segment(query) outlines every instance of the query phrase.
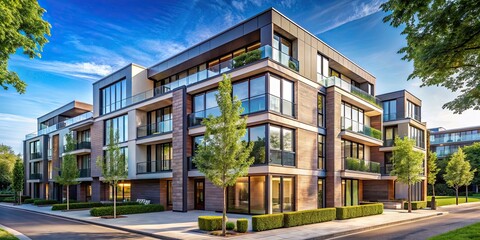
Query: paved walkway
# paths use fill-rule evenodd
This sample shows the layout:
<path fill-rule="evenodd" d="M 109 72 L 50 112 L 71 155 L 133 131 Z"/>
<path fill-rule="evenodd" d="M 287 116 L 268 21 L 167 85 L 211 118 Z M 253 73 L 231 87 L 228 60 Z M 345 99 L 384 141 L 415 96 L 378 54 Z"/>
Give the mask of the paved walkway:
<path fill-rule="evenodd" d="M 115 219 L 104 219 L 96 217 L 91 217 L 88 210 L 64 212 L 60 211 L 51 211 L 49 207 L 38 207 L 31 205 L 14 206 L 10 204 L 2 204 L 1 205 L 44 213 L 71 218 L 83 221 L 110 226 L 148 233 L 163 238 L 186 239 L 203 239 L 212 238 L 212 236 L 199 232 L 197 225 L 197 217 L 203 215 L 221 215 L 220 213 L 205 211 L 190 211 L 186 213 L 167 211 L 163 212 L 129 215 L 125 218 Z M 339 220 L 290 228 L 285 228 L 256 233 L 250 232 L 247 234 L 228 238 L 231 239 L 303 239 L 315 238 L 320 239 L 372 228 L 382 226 L 403 222 L 418 220 L 424 218 L 433 217 L 447 212 L 427 210 L 417 210 L 409 214 L 403 210 L 385 210 L 384 214 L 360 218 L 345 220 Z M 251 229 L 251 216 L 235 214 L 228 214 L 229 220 L 234 221 L 239 218 L 247 218 L 249 221 L 249 229 Z"/>

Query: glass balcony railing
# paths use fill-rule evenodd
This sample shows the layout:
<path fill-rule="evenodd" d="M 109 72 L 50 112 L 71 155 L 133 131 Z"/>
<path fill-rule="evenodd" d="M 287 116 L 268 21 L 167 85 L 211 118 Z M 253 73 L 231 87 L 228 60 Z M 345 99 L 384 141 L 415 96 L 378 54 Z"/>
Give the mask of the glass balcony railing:
<path fill-rule="evenodd" d="M 390 147 L 394 146 L 394 139 L 385 139 L 384 141 L 384 145 L 382 146 L 386 147 Z"/>
<path fill-rule="evenodd" d="M 87 168 L 88 169 L 79 169 L 79 176 L 80 178 L 91 177 L 91 169 Z"/>
<path fill-rule="evenodd" d="M 40 173 L 31 173 L 29 177 L 30 180 L 38 180 L 42 179 L 42 174 Z"/>
<path fill-rule="evenodd" d="M 380 174 L 380 163 L 351 157 L 347 157 L 345 160 L 345 169 L 348 170 L 358 171 L 365 172 L 376 173 Z"/>
<path fill-rule="evenodd" d="M 293 117 L 295 116 L 295 112 L 296 104 L 287 100 L 282 99 L 277 96 L 269 94 L 264 94 L 256 96 L 247 99 L 241 100 L 242 106 L 244 110 L 241 115 L 245 115 L 268 110 L 274 112 Z M 220 115 L 220 111 L 218 107 L 215 107 L 204 110 L 195 112 L 188 115 L 189 126 L 200 126 L 203 119 L 211 115 L 215 117 Z"/>
<path fill-rule="evenodd" d="M 91 119 L 93 117 L 93 113 L 91 112 L 87 112 L 85 113 L 77 116 L 73 118 L 68 119 L 64 121 L 38 131 L 33 133 L 27 134 L 25 138 L 28 139 L 45 134 L 51 133 L 52 132 L 66 127 L 85 120 L 87 119 Z"/>
<path fill-rule="evenodd" d="M 31 161 L 33 159 L 38 159 L 42 158 L 42 153 L 40 152 L 34 152 L 36 153 L 31 153 L 30 156 Z"/>
<path fill-rule="evenodd" d="M 80 143 L 75 143 L 74 145 L 74 149 L 70 150 L 73 151 L 83 149 L 91 149 L 91 142 L 78 142 Z M 64 153 L 69 152 L 68 150 L 67 152 L 67 146 L 64 146 Z"/>
<path fill-rule="evenodd" d="M 379 108 L 382 109 L 382 103 L 379 99 L 372 95 L 357 87 L 356 87 L 342 79 L 333 76 L 331 77 L 325 77 L 318 80 L 326 87 L 335 86 L 339 87 L 348 92 L 352 93 L 352 94 L 365 100 Z"/>
<path fill-rule="evenodd" d="M 370 127 L 365 125 L 356 124 L 352 124 L 352 120 L 341 117 L 341 124 L 342 130 L 346 130 L 362 134 L 379 140 L 382 140 L 382 131 Z"/>
<path fill-rule="evenodd" d="M 440 136 L 436 135 L 431 135 L 430 140 L 431 144 L 437 144 L 448 143 L 459 142 L 472 141 L 476 141 L 480 140 L 480 133 L 462 134 L 454 133 L 450 133 L 452 134 L 444 134 Z"/>
<path fill-rule="evenodd" d="M 384 164 L 381 168 L 381 174 L 383 175 L 387 175 L 389 176 L 391 171 L 393 170 L 393 164 Z"/>
<path fill-rule="evenodd" d="M 383 121 L 385 122 L 389 121 L 393 121 L 401 119 L 409 118 L 414 119 L 420 122 L 421 122 L 421 118 L 420 115 L 416 114 L 415 114 L 412 116 L 405 115 L 405 113 L 403 112 L 389 112 L 391 113 L 384 112 L 383 115 Z"/>
<path fill-rule="evenodd" d="M 166 171 L 170 171 L 172 170 L 171 165 L 171 160 L 163 160 L 159 161 L 153 161 L 141 162 L 137 163 L 137 174 L 152 173 L 162 172 Z"/>
<path fill-rule="evenodd" d="M 137 138 L 139 138 L 149 136 L 162 134 L 172 132 L 173 128 L 172 124 L 172 120 L 168 120 L 160 122 L 159 122 L 147 125 L 137 127 Z"/>

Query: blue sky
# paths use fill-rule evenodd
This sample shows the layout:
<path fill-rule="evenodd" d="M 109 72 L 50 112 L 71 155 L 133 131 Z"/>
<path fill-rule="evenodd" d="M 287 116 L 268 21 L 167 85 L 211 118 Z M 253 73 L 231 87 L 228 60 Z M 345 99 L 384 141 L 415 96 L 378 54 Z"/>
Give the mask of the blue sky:
<path fill-rule="evenodd" d="M 86 1 L 66 1 L 40 0 L 40 5 L 47 10 L 45 17 L 52 25 L 50 41 L 44 48 L 41 59 L 31 60 L 19 54 L 13 55 L 9 62 L 9 68 L 17 72 L 28 85 L 26 94 L 20 96 L 12 89 L 0 92 L 0 143 L 12 146 L 16 152 L 21 152 L 24 135 L 36 130 L 36 118 L 75 99 L 92 103 L 92 83 L 103 76 L 131 62 L 148 67 L 243 20 L 252 16 L 270 7 L 274 7 L 367 70 L 377 77 L 377 93 L 382 93 L 405 89 L 423 99 L 423 120 L 428 122 L 429 127 L 441 126 L 449 128 L 479 124 L 475 122 L 480 115 L 477 111 L 470 110 L 461 115 L 455 115 L 440 107 L 446 102 L 458 95 L 439 87 L 420 88 L 419 80 L 405 81 L 412 68 L 412 63 L 402 61 L 396 51 L 406 44 L 400 29 L 396 29 L 381 21 L 385 14 L 378 9 L 382 1 L 378 0 L 301 1 L 295 0 L 244 0 L 224 1 L 218 0 L 206 1 L 194 0 L 172 1 L 126 1 L 122 0 Z"/>

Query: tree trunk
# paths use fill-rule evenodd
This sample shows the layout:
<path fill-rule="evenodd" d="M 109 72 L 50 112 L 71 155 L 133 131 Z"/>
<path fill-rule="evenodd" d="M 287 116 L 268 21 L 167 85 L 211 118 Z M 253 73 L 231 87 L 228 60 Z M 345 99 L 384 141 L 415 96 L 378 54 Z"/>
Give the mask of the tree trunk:
<path fill-rule="evenodd" d="M 408 201 L 408 213 L 411 213 L 412 212 L 411 199 L 411 186 L 409 183 L 407 193 L 408 197 L 407 195 Z"/>
<path fill-rule="evenodd" d="M 223 187 L 223 208 L 222 225 L 222 235 L 225 236 L 226 236 L 226 202 L 227 204 L 226 199 L 226 187 Z"/>
<path fill-rule="evenodd" d="M 456 205 L 458 205 L 458 187 L 459 186 L 455 187 L 456 193 Z"/>
<path fill-rule="evenodd" d="M 431 204 L 431 208 L 432 210 L 436 210 L 435 190 L 435 184 L 432 184 L 432 193 Z"/>
<path fill-rule="evenodd" d="M 466 203 L 468 203 L 468 185 L 466 185 Z"/>
<path fill-rule="evenodd" d="M 115 183 L 113 189 L 114 187 L 114 218 L 116 218 L 116 195 L 117 197 L 116 193 L 117 194 L 116 190 L 118 189 L 116 189 L 117 187 Z"/>
<path fill-rule="evenodd" d="M 67 211 L 69 211 L 69 185 L 67 185 Z"/>

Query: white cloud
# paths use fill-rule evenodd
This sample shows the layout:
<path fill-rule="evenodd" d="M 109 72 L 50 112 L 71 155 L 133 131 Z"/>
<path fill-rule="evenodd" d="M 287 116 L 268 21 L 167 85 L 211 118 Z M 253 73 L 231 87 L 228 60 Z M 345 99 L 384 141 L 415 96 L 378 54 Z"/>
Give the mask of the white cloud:
<path fill-rule="evenodd" d="M 186 47 L 186 46 L 180 43 L 172 41 L 168 41 L 156 40 L 148 39 L 142 41 L 141 46 L 148 51 L 153 53 L 152 57 L 154 60 L 154 62 L 160 61 L 179 53 L 187 48 Z"/>
<path fill-rule="evenodd" d="M 246 2 L 240 1 L 234 1 L 236 0 L 232 1 L 232 6 L 238 10 L 243 12 L 244 11 L 245 3 Z"/>
<path fill-rule="evenodd" d="M 25 117 L 17 115 L 4 113 L 0 113 L 0 143 L 7 145 L 12 147 L 15 152 L 23 154 L 23 144 L 22 140 L 25 138 L 25 134 L 33 132 L 36 130 L 36 119 L 30 118 Z"/>

